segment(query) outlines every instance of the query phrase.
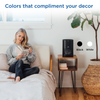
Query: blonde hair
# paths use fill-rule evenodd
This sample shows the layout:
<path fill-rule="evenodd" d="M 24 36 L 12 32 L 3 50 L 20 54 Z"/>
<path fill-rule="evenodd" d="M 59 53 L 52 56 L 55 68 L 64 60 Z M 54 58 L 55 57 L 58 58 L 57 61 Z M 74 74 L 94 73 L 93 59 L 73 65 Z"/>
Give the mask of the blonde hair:
<path fill-rule="evenodd" d="M 24 34 L 25 35 L 23 40 L 21 44 L 24 49 L 26 49 L 30 47 L 27 43 L 28 43 L 28 38 L 26 30 L 22 28 L 21 28 L 16 32 L 18 35 L 19 32 L 23 32 Z M 15 36 L 14 43 L 16 43 L 17 37 L 16 39 L 16 34 Z"/>

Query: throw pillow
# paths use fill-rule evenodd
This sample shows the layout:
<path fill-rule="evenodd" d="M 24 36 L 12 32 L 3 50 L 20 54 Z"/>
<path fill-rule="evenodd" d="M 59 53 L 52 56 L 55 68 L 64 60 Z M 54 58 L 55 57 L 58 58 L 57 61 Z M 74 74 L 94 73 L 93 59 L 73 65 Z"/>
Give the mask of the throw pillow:
<path fill-rule="evenodd" d="M 0 53 L 0 70 L 4 70 L 8 71 L 8 70 L 10 66 L 8 65 L 7 56 L 6 54 L 2 53 Z"/>
<path fill-rule="evenodd" d="M 33 67 L 39 67 L 39 69 L 41 69 L 41 65 L 39 57 L 36 51 L 35 50 L 35 54 L 36 58 L 35 61 L 31 63 L 30 67 L 32 68 Z"/>

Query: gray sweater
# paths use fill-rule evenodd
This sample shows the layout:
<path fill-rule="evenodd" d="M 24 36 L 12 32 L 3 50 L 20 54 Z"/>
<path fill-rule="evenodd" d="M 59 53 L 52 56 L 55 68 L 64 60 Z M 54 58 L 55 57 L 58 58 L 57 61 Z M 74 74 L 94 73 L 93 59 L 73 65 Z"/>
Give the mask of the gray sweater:
<path fill-rule="evenodd" d="M 19 45 L 15 43 L 11 45 L 10 45 L 7 50 L 6 52 L 8 63 L 8 65 L 11 65 L 18 60 L 15 58 L 17 57 L 19 52 L 18 51 L 17 45 L 18 46 L 20 46 L 23 50 L 25 49 L 21 46 L 23 45 Z M 30 45 L 32 50 L 33 50 L 33 52 L 28 54 L 28 55 L 29 56 L 20 58 L 22 59 L 24 64 L 29 64 L 30 66 L 30 63 L 34 62 L 36 58 L 35 53 L 35 52 L 32 47 L 28 42 L 28 45 Z"/>

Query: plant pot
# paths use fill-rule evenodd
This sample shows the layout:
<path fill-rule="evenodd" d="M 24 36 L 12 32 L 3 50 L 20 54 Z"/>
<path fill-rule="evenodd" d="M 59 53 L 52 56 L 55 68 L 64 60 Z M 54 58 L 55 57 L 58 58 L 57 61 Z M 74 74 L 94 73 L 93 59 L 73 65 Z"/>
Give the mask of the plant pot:
<path fill-rule="evenodd" d="M 86 70 L 83 74 L 81 80 L 81 81 L 86 92 L 91 95 L 100 95 L 100 58 L 97 62 L 96 59 L 91 59 L 87 69 Z"/>

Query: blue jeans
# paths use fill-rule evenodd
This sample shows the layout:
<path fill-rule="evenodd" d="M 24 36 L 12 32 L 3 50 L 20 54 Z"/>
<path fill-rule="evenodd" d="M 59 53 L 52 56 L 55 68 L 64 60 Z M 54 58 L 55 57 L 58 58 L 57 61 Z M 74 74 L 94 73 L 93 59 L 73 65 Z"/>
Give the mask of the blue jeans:
<path fill-rule="evenodd" d="M 28 64 L 24 64 L 22 60 L 20 59 L 18 60 L 13 64 L 9 67 L 9 72 L 11 72 L 15 73 L 15 78 L 18 76 L 20 76 L 20 80 L 21 79 L 33 74 L 38 74 L 39 72 L 39 68 L 37 67 L 30 68 L 30 65 Z"/>

